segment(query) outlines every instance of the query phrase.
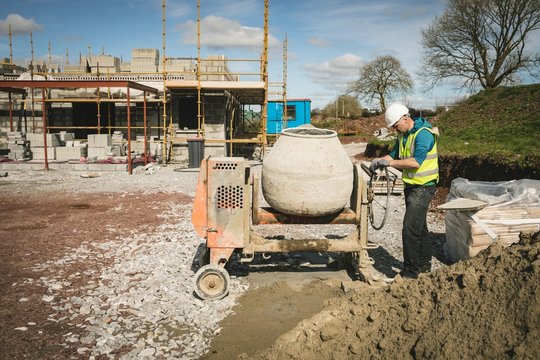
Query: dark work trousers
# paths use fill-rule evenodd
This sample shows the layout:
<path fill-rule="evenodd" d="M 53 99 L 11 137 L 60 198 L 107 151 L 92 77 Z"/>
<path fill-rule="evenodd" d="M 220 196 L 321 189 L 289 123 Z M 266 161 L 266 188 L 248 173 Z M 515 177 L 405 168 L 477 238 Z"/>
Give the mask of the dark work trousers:
<path fill-rule="evenodd" d="M 402 238 L 403 244 L 404 267 L 403 271 L 404 275 L 415 276 L 421 272 L 429 272 L 431 269 L 432 246 L 427 226 L 427 213 L 429 204 L 435 194 L 436 186 L 409 186 L 404 189 L 406 210 L 403 222 Z"/>

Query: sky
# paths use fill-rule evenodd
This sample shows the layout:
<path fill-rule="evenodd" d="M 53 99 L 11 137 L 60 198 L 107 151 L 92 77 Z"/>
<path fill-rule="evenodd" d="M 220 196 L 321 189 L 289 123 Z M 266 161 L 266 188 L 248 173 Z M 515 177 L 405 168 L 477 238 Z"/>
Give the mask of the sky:
<path fill-rule="evenodd" d="M 283 41 L 287 36 L 287 98 L 311 98 L 313 108 L 322 108 L 344 93 L 348 83 L 358 78 L 361 66 L 380 55 L 391 55 L 399 59 L 407 72 L 413 77 L 415 91 L 404 98 L 395 99 L 415 108 L 433 108 L 440 105 L 447 105 L 468 95 L 457 83 L 440 86 L 428 93 L 420 91 L 421 83 L 415 74 L 422 61 L 421 31 L 442 14 L 446 5 L 444 0 L 269 0 L 269 82 L 274 83 L 283 82 Z M 12 47 L 14 62 L 27 65 L 31 58 L 30 31 L 32 35 L 35 59 L 49 60 L 49 42 L 52 62 L 66 64 L 66 50 L 71 64 L 81 55 L 106 53 L 130 61 L 132 48 L 156 48 L 162 52 L 162 0 L 0 0 L 0 58 L 10 58 L 8 24 L 12 27 Z M 262 52 L 264 17 L 264 0 L 201 0 L 201 56 L 224 55 L 229 59 L 259 59 Z M 167 0 L 166 5 L 166 57 L 197 57 L 197 0 Z M 257 62 L 231 62 L 231 70 L 245 73 L 258 72 Z M 531 39 L 533 49 L 540 49 L 540 32 L 536 31 Z M 362 107 L 376 107 L 377 105 L 362 101 Z M 256 80 L 248 75 L 242 75 L 242 80 Z"/>

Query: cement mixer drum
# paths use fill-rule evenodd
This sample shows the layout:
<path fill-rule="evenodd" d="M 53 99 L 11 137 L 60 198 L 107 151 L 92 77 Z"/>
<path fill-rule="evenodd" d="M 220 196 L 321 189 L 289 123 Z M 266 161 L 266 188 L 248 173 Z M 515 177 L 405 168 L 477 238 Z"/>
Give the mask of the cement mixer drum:
<path fill-rule="evenodd" d="M 313 217 L 333 214 L 343 209 L 349 201 L 353 187 L 353 165 L 340 142 L 335 131 L 327 129 L 320 129 L 310 125 L 283 130 L 280 136 L 269 153 L 264 157 L 262 171 L 262 189 L 264 198 L 272 208 L 286 214 L 291 215 Z"/>

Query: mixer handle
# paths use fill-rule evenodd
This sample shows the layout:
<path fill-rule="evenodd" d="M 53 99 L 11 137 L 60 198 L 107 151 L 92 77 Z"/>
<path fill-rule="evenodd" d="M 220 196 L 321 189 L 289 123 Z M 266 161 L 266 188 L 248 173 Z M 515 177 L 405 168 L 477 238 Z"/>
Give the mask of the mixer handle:
<path fill-rule="evenodd" d="M 370 169 L 366 164 L 362 163 L 361 162 L 361 167 L 368 175 L 372 176 L 375 174 L 373 173 L 372 173 Z"/>

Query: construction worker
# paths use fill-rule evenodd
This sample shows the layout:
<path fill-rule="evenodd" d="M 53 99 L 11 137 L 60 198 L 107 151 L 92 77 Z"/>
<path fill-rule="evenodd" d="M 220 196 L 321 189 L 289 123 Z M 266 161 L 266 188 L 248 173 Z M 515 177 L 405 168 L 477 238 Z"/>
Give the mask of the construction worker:
<path fill-rule="evenodd" d="M 436 193 L 436 185 L 439 179 L 439 173 L 437 147 L 437 139 L 430 123 L 422 118 L 412 119 L 406 106 L 397 103 L 389 106 L 385 113 L 385 119 L 388 127 L 397 131 L 398 135 L 395 145 L 390 154 L 373 160 L 370 168 L 372 172 L 391 166 L 402 171 L 402 179 L 405 186 L 404 190 L 406 210 L 403 222 L 402 236 L 404 261 L 403 270 L 400 275 L 407 278 L 416 278 L 421 272 L 430 272 L 431 268 L 432 247 L 427 226 L 427 213 L 429 204 Z"/>

